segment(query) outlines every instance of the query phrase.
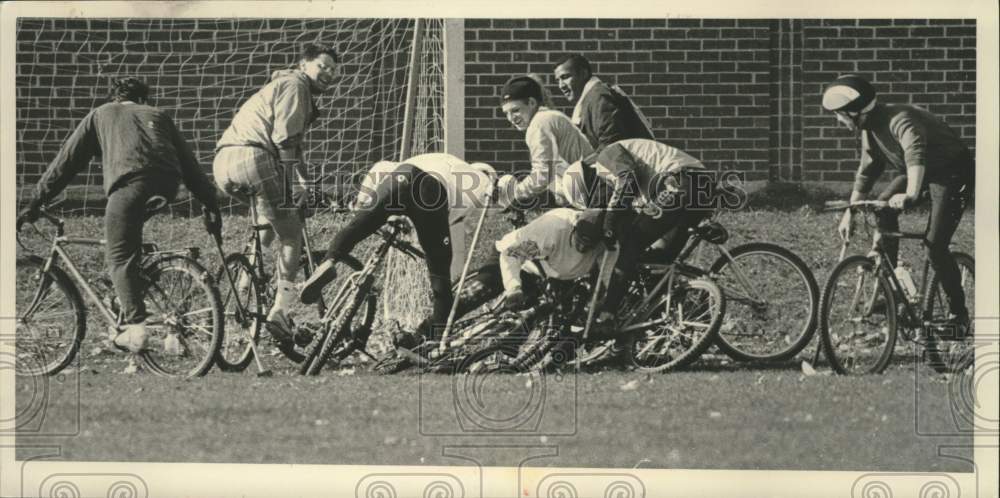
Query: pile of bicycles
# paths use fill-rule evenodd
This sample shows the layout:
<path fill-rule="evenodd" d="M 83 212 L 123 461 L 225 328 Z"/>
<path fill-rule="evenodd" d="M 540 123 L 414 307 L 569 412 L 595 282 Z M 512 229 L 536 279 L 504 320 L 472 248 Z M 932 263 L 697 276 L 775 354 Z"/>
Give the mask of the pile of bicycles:
<path fill-rule="evenodd" d="M 537 260 L 528 264 L 525 289 L 534 289 L 527 306 L 510 310 L 498 296 L 453 321 L 446 336 L 406 349 L 374 354 L 367 349 L 381 290 L 378 281 L 391 250 L 422 260 L 423 252 L 405 239 L 411 227 L 406 219 L 391 219 L 377 234 L 377 242 L 363 261 L 350 256 L 340 262 L 350 271 L 314 305 L 317 319 L 301 326 L 292 341 L 273 343 L 306 376 L 339 366 L 354 355 L 366 356 L 376 371 L 387 373 L 409 368 L 432 372 L 523 371 L 582 367 L 613 361 L 643 372 L 665 372 L 691 365 L 713 346 L 735 362 L 776 362 L 792 359 L 806 348 L 819 328 L 822 348 L 832 369 L 841 374 L 878 373 L 888 367 L 899 336 L 922 347 L 936 371 L 952 371 L 971 365 L 971 333 L 956 338 L 940 326 L 947 309 L 938 280 L 925 261 L 921 285 L 915 292 L 904 283 L 879 244 L 871 255 L 844 257 L 832 271 L 822 295 L 811 271 L 801 258 L 785 248 L 768 242 L 749 242 L 727 249 L 728 231 L 714 218 L 691 228 L 689 242 L 672 262 L 659 261 L 655 250 L 644 255 L 614 320 L 617 333 L 613 339 L 592 334 L 593 311 L 606 279 L 605 265 L 583 278 L 567 281 L 548 277 Z M 169 377 L 203 376 L 215 364 L 223 371 L 245 371 L 255 360 L 260 376 L 271 373 L 261 362 L 262 324 L 276 292 L 264 262 L 259 232 L 268 227 L 253 224 L 244 250 L 226 255 L 217 241 L 222 263 L 215 272 L 200 264 L 198 248 L 162 250 L 152 244 L 144 244 L 141 270 L 149 336 L 148 348 L 136 356 L 149 371 Z M 113 334 L 122 321 L 108 283 L 86 277 L 67 248 L 78 245 L 101 246 L 103 240 L 65 236 L 64 221 L 46 212 L 41 218 L 49 227 L 45 252 L 24 255 L 17 260 L 17 373 L 28 375 L 52 375 L 69 366 L 77 356 L 88 327 L 86 297 Z M 974 260 L 967 254 L 955 253 L 968 304 L 974 301 Z M 320 254 L 313 251 L 305 228 L 302 266 L 306 276 L 316 267 Z M 870 215 L 887 208 L 882 202 L 866 201 L 832 208 L 848 208 Z M 882 233 L 883 238 L 920 239 L 922 234 Z M 703 257 L 707 246 L 717 253 L 715 259 Z"/>

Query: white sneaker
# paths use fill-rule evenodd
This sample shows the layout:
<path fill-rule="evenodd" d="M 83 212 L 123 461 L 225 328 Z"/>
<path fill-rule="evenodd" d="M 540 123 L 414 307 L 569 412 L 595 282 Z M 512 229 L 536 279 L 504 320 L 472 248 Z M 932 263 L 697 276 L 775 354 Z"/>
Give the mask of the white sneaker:
<path fill-rule="evenodd" d="M 140 323 L 136 324 L 123 325 L 123 331 L 115 337 L 113 341 L 115 345 L 126 349 L 134 353 L 138 353 L 145 348 L 147 337 L 145 323 Z"/>
<path fill-rule="evenodd" d="M 163 348 L 165 353 L 169 355 L 176 356 L 181 356 L 183 353 L 183 349 L 180 342 L 175 334 L 168 334 L 163 343 Z"/>

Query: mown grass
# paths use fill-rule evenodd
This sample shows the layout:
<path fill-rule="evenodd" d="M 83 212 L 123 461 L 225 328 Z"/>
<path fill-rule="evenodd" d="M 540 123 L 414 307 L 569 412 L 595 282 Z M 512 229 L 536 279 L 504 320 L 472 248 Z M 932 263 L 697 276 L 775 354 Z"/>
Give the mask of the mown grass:
<path fill-rule="evenodd" d="M 906 354 L 884 375 L 848 379 L 821 374 L 803 376 L 796 361 L 770 368 L 732 364 L 716 357 L 683 372 L 648 377 L 634 372 L 606 371 L 565 375 L 575 388 L 547 388 L 548 416 L 557 433 L 573 432 L 568 436 L 549 435 L 545 444 L 558 444 L 559 457 L 533 461 L 538 466 L 632 466 L 646 458 L 645 467 L 693 468 L 970 471 L 966 463 L 936 456 L 939 445 L 971 445 L 971 436 L 926 437 L 917 425 L 926 423 L 941 432 L 956 433 L 952 407 L 957 385 L 968 378 L 938 376 Z M 435 436 L 420 430 L 429 426 L 461 430 L 448 417 L 420 421 L 437 408 L 447 415 L 454 403 L 456 376 L 376 376 L 364 372 L 364 365 L 307 379 L 294 376 L 291 364 L 279 356 L 267 355 L 263 361 L 278 374 L 273 379 L 212 371 L 207 377 L 185 381 L 164 380 L 148 374 L 122 374 L 127 359 L 104 349 L 94 311 L 79 364 L 65 373 L 72 388 L 50 392 L 42 432 L 70 432 L 78 435 L 56 440 L 25 434 L 17 440 L 61 446 L 63 459 L 77 460 L 466 465 L 463 461 L 441 457 L 444 444 L 541 444 L 539 432 L 519 437 Z M 720 213 L 718 219 L 731 232 L 730 246 L 753 240 L 770 241 L 792 249 L 807 262 L 821 287 L 839 255 L 840 243 L 834 232 L 840 213 L 819 213 L 812 204 L 754 209 L 767 203 L 762 199 L 745 211 Z M 203 264 L 214 267 L 219 260 L 198 219 L 159 216 L 146 229 L 146 239 L 165 247 L 199 246 Z M 411 323 L 427 310 L 426 275 L 420 264 L 411 262 L 385 291 L 400 309 L 395 316 Z M 527 377 L 507 376 L 489 380 L 488 403 L 502 411 L 525 403 Z M 309 221 L 314 244 L 324 246 L 346 218 L 320 214 Z M 489 243 L 498 239 L 510 226 L 498 216 L 488 219 L 472 267 L 485 260 Z M 247 236 L 244 218 L 226 217 L 225 251 L 239 250 Z M 93 248 L 73 248 L 76 259 L 91 275 L 103 271 L 103 256 Z M 72 217 L 69 232 L 92 237 L 103 229 L 100 217 Z M 955 249 L 974 252 L 973 212 L 969 212 L 955 237 Z M 17 387 L 17 403 L 23 407 L 39 397 L 39 384 L 22 380 Z M 509 454 L 499 450 L 482 456 L 486 465 L 517 465 Z M 927 215 L 919 212 L 903 216 L 903 229 L 922 230 Z M 912 244 L 903 248 L 903 257 L 917 267 L 923 252 Z M 849 252 L 867 252 L 867 244 L 859 238 Z M 374 336 L 385 340 L 381 317 Z M 356 250 L 361 255 L 372 247 L 370 239 Z M 812 357 L 815 341 L 802 355 Z"/>

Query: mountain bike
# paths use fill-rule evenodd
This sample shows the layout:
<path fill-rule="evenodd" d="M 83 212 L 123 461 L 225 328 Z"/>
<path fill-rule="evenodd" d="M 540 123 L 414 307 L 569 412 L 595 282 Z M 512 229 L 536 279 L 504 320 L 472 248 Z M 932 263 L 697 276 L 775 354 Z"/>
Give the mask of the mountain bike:
<path fill-rule="evenodd" d="M 250 235 L 241 252 L 231 253 L 222 257 L 221 241 L 216 241 L 224 264 L 217 270 L 215 278 L 220 287 L 226 322 L 226 334 L 217 358 L 217 363 L 222 371 L 239 372 L 245 370 L 256 356 L 254 352 L 260 340 L 260 332 L 276 293 L 274 278 L 265 265 L 260 232 L 271 228 L 269 224 L 258 224 L 256 207 L 250 203 Z M 312 334 L 303 327 L 299 327 L 292 342 L 274 342 L 277 349 L 286 357 L 295 363 L 301 363 L 305 357 L 304 348 L 312 341 Z M 302 234 L 303 244 L 300 266 L 306 279 L 325 256 L 325 252 L 313 250 L 308 230 L 303 222 Z M 319 317 L 325 313 L 327 307 L 321 298 L 315 305 Z M 267 373 L 264 367 L 259 365 L 260 373 Z"/>
<path fill-rule="evenodd" d="M 925 258 L 919 288 L 900 259 L 895 267 L 889 260 L 881 241 L 889 239 L 924 240 L 925 234 L 918 232 L 884 232 L 879 229 L 875 218 L 881 210 L 891 209 L 886 202 L 873 200 L 850 203 L 829 203 L 827 210 L 842 210 L 846 208 L 864 215 L 864 226 L 880 236 L 871 256 L 856 255 L 845 258 L 832 270 L 823 292 L 820 311 L 820 329 L 825 353 L 833 370 L 840 374 L 882 373 L 890 363 L 898 336 L 923 348 L 930 366 L 936 371 L 947 372 L 961 370 L 971 365 L 974 355 L 972 322 L 965 331 L 944 325 L 949 309 L 937 275 L 932 271 L 929 260 Z M 974 303 L 974 286 L 975 261 L 969 254 L 952 252 L 961 273 L 960 282 L 966 296 L 966 304 L 971 316 Z"/>
<path fill-rule="evenodd" d="M 312 344 L 299 368 L 299 373 L 303 375 L 317 375 L 329 361 L 340 362 L 356 351 L 371 356 L 365 349 L 374 319 L 379 292 L 375 285 L 376 274 L 383 265 L 390 249 L 395 249 L 410 257 L 424 259 L 424 253 L 401 237 L 412 230 L 410 223 L 405 217 L 389 217 L 385 225 L 376 232 L 380 240 L 363 264 L 351 255 L 339 261 L 353 270 L 345 279 L 333 296 L 322 318 L 319 337 Z"/>
<path fill-rule="evenodd" d="M 31 375 L 52 375 L 61 371 L 74 360 L 86 335 L 87 314 L 80 288 L 96 308 L 114 335 L 121 331 L 122 314 L 108 280 L 100 278 L 91 280 L 84 276 L 67 247 L 72 246 L 103 246 L 103 239 L 69 237 L 65 235 L 65 224 L 63 220 L 43 210 L 40 218 L 55 229 L 54 235 L 47 234 L 34 223 L 29 224 L 39 236 L 51 242 L 46 256 L 30 254 L 17 259 L 16 298 L 17 309 L 15 346 L 17 358 L 16 373 Z M 223 319 L 221 302 L 213 276 L 198 263 L 199 249 L 159 250 L 155 244 L 145 242 L 142 247 L 141 275 L 143 282 L 142 293 L 148 315 L 145 321 L 148 338 L 146 348 L 137 354 L 142 364 L 156 374 L 173 377 L 191 377 L 204 375 L 211 367 L 223 337 Z M 18 245 L 30 252 L 18 231 Z"/>

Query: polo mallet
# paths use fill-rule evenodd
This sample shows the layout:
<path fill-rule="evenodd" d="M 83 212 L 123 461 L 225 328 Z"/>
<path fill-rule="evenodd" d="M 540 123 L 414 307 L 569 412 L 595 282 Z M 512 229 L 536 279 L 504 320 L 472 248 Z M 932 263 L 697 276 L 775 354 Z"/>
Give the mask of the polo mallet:
<path fill-rule="evenodd" d="M 446 348 L 448 337 L 455 318 L 459 301 L 464 284 L 478 240 L 486 215 L 489 209 L 489 202 L 493 192 L 487 192 L 484 198 L 483 208 L 476 226 L 471 243 L 467 249 L 467 253 L 462 272 L 449 314 L 439 347 L 439 353 L 443 354 Z"/>
<path fill-rule="evenodd" d="M 238 289 L 234 277 L 225 262 L 225 254 L 222 245 L 222 240 L 221 233 L 215 232 L 212 237 L 218 252 L 224 270 L 228 280 L 238 307 L 243 310 L 243 306 L 240 301 Z M 249 341 L 255 362 L 257 366 L 258 370 L 257 376 L 262 377 L 267 377 L 272 375 L 271 371 L 264 368 L 260 360 L 260 356 L 258 351 L 252 334 L 250 334 Z M 203 207 L 203 212 L 207 210 Z"/>
<path fill-rule="evenodd" d="M 583 341 L 586 342 L 589 336 L 589 332 L 592 324 L 599 294 L 605 277 L 605 273 L 610 252 L 610 248 L 606 247 L 600 265 L 597 281 L 595 283 L 588 311 L 587 321 L 586 321 L 583 334 Z M 612 209 L 619 196 L 619 192 L 617 188 L 609 200 L 605 211 Z"/>
<path fill-rule="evenodd" d="M 842 244 L 839 256 L 838 263 L 844 260 L 850 239 L 849 235 L 846 237 L 842 237 Z M 823 348 L 822 341 L 819 341 L 813 358 L 812 365 L 816 365 L 818 361 Z M 843 206 L 843 202 L 828 202 L 825 208 L 834 209 Z"/>

